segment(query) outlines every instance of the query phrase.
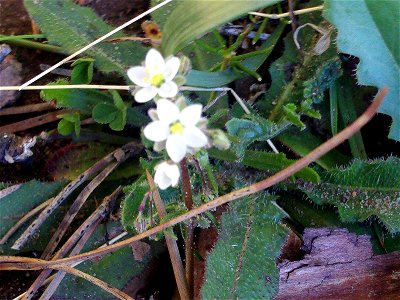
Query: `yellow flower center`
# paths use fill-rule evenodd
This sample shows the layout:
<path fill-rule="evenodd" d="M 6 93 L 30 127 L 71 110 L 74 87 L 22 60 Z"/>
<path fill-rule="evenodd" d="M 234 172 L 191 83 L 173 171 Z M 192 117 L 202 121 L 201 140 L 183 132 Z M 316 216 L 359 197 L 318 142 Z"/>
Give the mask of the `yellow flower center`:
<path fill-rule="evenodd" d="M 157 87 L 161 86 L 161 85 L 164 81 L 164 75 L 162 74 L 158 74 L 154 75 L 151 79 L 151 83 L 152 85 Z"/>
<path fill-rule="evenodd" d="M 170 127 L 170 132 L 173 134 L 182 134 L 184 129 L 184 126 L 179 122 L 177 122 L 173 124 Z"/>

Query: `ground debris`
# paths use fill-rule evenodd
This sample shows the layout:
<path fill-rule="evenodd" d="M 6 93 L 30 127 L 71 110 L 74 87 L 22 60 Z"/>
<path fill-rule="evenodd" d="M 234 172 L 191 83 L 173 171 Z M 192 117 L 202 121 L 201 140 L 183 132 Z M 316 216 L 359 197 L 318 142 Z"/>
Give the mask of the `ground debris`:
<path fill-rule="evenodd" d="M 348 299 L 400 299 L 400 252 L 395 252 L 385 255 L 373 256 L 372 248 L 369 236 L 350 233 L 346 229 L 311 228 L 305 230 L 303 238 L 303 250 L 307 253 L 302 260 L 291 262 L 286 261 L 279 265 L 280 275 L 279 293 L 276 299 Z"/>
<path fill-rule="evenodd" d="M 17 86 L 21 85 L 22 81 L 21 73 L 22 69 L 22 65 L 11 55 L 8 54 L 11 52 L 10 46 L 3 44 L 0 47 L 0 86 Z M 0 109 L 5 106 L 14 103 L 20 94 L 20 91 L 0 91 Z"/>

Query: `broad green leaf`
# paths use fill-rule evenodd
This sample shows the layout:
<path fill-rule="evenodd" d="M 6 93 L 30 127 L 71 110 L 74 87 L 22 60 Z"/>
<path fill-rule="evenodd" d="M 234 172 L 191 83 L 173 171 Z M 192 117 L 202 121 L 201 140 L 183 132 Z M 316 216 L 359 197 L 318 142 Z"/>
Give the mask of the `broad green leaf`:
<path fill-rule="evenodd" d="M 244 156 L 240 162 L 246 166 L 252 167 L 256 169 L 263 170 L 271 173 L 275 173 L 282 170 L 290 165 L 295 162 L 295 160 L 287 159 L 283 153 L 276 154 L 276 153 L 256 151 L 247 150 L 244 155 Z M 234 153 L 230 151 L 226 151 L 220 150 L 213 148 L 208 151 L 211 158 L 233 162 L 238 161 L 238 159 Z M 304 180 L 318 183 L 320 180 L 319 176 L 312 168 L 306 167 L 300 171 L 295 174 L 295 176 Z"/>
<path fill-rule="evenodd" d="M 98 103 L 93 109 L 92 115 L 94 120 L 99 123 L 102 124 L 107 124 L 112 122 L 117 116 L 119 112 L 117 108 L 113 105 L 108 103 Z"/>
<path fill-rule="evenodd" d="M 200 0 L 194 1 L 189 0 L 180 2 L 170 15 L 164 26 L 162 46 L 163 51 L 166 56 L 175 54 L 181 50 L 191 42 L 207 32 L 218 26 L 247 13 L 251 11 L 277 3 L 280 0 L 272 0 L 228 1 L 212 1 Z"/>
<path fill-rule="evenodd" d="M 65 183 L 60 181 L 56 182 L 39 182 L 34 180 L 23 184 L 15 191 L 0 199 L 0 238 L 4 236 L 13 225 L 18 222 L 18 220 L 31 210 L 52 197 L 56 196 L 59 191 L 64 187 Z M 3 255 L 11 255 L 24 252 L 33 251 L 43 251 L 49 240 L 48 238 L 51 230 L 54 228 L 64 213 L 61 209 L 57 209 L 44 223 L 37 235 L 20 250 L 14 250 L 10 248 L 17 239 L 29 225 L 29 221 L 23 226 L 10 238 L 6 244 L 0 246 L 0 253 Z"/>
<path fill-rule="evenodd" d="M 294 152 L 298 155 L 305 156 L 323 143 L 323 140 L 320 139 L 312 134 L 307 130 L 301 131 L 296 128 L 292 130 L 288 130 L 278 136 L 278 140 L 288 147 Z M 332 150 L 317 160 L 316 161 L 319 165 L 325 169 L 331 169 L 346 164 L 350 162 L 351 158 L 344 155 L 338 151 L 334 149 Z"/>
<path fill-rule="evenodd" d="M 71 0 L 56 1 L 52 0 L 24 0 L 24 4 L 29 14 L 35 21 L 51 43 L 59 45 L 64 49 L 71 53 L 76 51 L 89 44 L 101 36 L 113 30 L 113 27 L 107 24 L 89 8 L 78 5 Z M 127 68 L 132 65 L 140 63 L 143 59 L 147 50 L 138 43 L 118 43 L 118 45 L 107 43 L 100 43 L 86 52 L 86 54 L 94 58 L 96 67 L 101 71 L 106 73 L 115 72 L 125 77 Z M 121 32 L 112 36 L 115 38 L 124 36 Z"/>
<path fill-rule="evenodd" d="M 338 29 L 337 46 L 340 51 L 358 57 L 360 61 L 357 67 L 357 76 L 359 84 L 375 86 L 382 89 L 385 85 L 389 87 L 389 92 L 378 111 L 392 117 L 393 121 L 388 137 L 400 141 L 400 44 L 399 40 L 400 24 L 400 1 L 385 0 L 381 1 L 369 0 L 342 1 L 338 0 L 327 0 L 325 3 L 325 17 Z"/>
<path fill-rule="evenodd" d="M 71 75 L 71 83 L 74 84 L 89 84 L 92 80 L 93 77 L 94 59 L 90 58 L 80 58 L 70 65 L 74 68 L 73 69 Z"/>
<path fill-rule="evenodd" d="M 388 229 L 392 233 L 400 232 L 400 159 L 396 157 L 390 157 L 385 160 L 378 160 L 367 162 L 356 160 L 347 169 L 334 169 L 329 171 L 325 174 L 321 174 L 321 184 L 306 183 L 300 187 L 314 201 L 318 204 L 332 204 L 336 206 L 343 221 L 350 222 L 361 222 L 375 215 Z"/>
<path fill-rule="evenodd" d="M 280 253 L 282 244 L 287 234 L 287 230 L 280 224 L 281 212 L 270 202 L 277 199 L 273 196 L 262 193 L 257 196 L 253 195 L 236 201 L 229 205 L 229 210 L 221 216 L 222 228 L 217 242 L 207 259 L 205 278 L 201 293 L 203 299 L 272 299 L 278 291 L 279 273 L 275 262 Z"/>

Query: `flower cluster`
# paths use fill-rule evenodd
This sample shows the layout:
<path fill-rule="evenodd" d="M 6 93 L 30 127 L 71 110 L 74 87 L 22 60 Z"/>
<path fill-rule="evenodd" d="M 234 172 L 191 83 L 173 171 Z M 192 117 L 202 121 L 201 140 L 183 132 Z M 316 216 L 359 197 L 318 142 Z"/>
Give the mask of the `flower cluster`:
<path fill-rule="evenodd" d="M 170 160 L 159 163 L 155 168 L 156 172 L 154 178 L 155 183 L 162 189 L 177 185 L 179 180 L 180 174 L 178 164 L 188 154 L 195 154 L 199 149 L 210 146 L 210 140 L 219 140 L 215 136 L 225 135 L 221 132 L 207 130 L 206 126 L 207 122 L 206 118 L 202 117 L 202 104 L 197 104 L 187 105 L 183 97 L 178 97 L 178 85 L 175 81 L 179 72 L 181 62 L 179 58 L 175 57 L 170 57 L 165 60 L 157 50 L 151 48 L 146 56 L 144 66 L 137 66 L 133 67 L 128 70 L 128 76 L 133 83 L 138 87 L 135 91 L 134 96 L 136 101 L 140 103 L 148 102 L 153 99 L 156 103 L 156 109 L 150 109 L 148 112 L 152 122 L 145 126 L 143 133 L 146 138 L 154 143 L 153 149 L 157 152 L 165 150 Z M 223 147 L 229 147 L 229 142 L 226 138 L 225 143 Z M 218 141 L 215 146 L 219 145 Z"/>

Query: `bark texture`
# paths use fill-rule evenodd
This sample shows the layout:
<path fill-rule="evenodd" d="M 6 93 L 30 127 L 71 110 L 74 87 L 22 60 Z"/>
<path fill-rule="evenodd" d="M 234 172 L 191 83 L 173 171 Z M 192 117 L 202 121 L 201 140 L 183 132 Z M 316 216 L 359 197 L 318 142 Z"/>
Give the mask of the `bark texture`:
<path fill-rule="evenodd" d="M 307 253 L 301 261 L 283 262 L 279 265 L 280 271 L 280 279 L 279 292 L 275 300 L 307 299 L 400 299 L 400 252 L 395 252 L 385 255 L 373 256 L 372 248 L 369 236 L 350 233 L 345 229 L 311 228 L 305 230 L 303 250 Z"/>

